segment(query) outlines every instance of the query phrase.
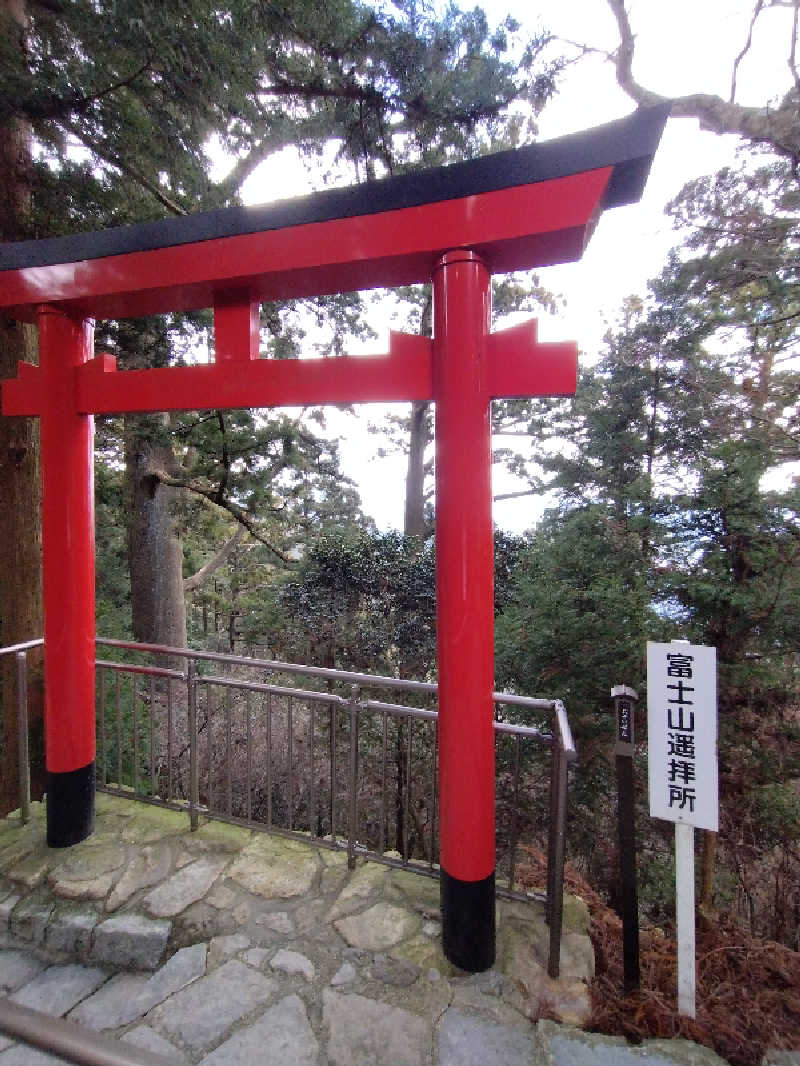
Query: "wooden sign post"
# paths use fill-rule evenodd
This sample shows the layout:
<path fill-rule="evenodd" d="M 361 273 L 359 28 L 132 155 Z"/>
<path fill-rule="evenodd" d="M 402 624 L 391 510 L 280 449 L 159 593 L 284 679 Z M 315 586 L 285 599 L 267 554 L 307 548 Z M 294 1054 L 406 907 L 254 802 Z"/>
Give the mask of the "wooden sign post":
<path fill-rule="evenodd" d="M 639 927 L 637 885 L 636 881 L 635 792 L 633 759 L 635 747 L 634 728 L 634 704 L 638 699 L 637 691 L 624 685 L 612 687 L 611 695 L 614 702 L 617 732 L 615 751 L 618 800 L 618 836 L 620 859 L 621 897 L 621 914 L 623 925 L 623 955 L 624 989 L 628 992 L 638 989 L 640 984 Z"/>
<path fill-rule="evenodd" d="M 647 642 L 648 707 L 648 768 L 650 815 L 675 822 L 676 874 L 676 903 L 678 950 L 678 1013 L 695 1018 L 695 914 L 694 827 L 718 831 L 717 701 L 716 696 L 716 649 L 677 641 L 669 644 Z"/>

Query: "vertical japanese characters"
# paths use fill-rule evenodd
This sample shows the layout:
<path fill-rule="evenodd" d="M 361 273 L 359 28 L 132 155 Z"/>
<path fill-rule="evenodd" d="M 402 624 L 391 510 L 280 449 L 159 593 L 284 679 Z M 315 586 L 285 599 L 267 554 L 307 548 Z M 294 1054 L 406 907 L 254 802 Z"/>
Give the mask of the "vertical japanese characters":
<path fill-rule="evenodd" d="M 696 691 L 688 682 L 692 677 L 694 656 L 683 653 L 666 653 L 666 673 L 668 678 L 677 679 L 666 684 L 667 690 L 674 690 L 675 694 L 667 699 L 668 791 L 668 806 L 684 810 L 688 807 L 689 813 L 694 813 L 696 794 L 695 790 L 696 772 L 695 716 L 692 708 L 694 701 L 687 695 Z"/>

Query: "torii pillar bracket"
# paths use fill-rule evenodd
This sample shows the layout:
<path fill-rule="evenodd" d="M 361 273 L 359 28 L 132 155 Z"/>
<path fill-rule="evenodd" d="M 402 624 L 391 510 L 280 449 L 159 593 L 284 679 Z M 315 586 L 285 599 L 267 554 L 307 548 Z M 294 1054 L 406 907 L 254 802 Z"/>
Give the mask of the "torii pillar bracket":
<path fill-rule="evenodd" d="M 258 208 L 236 208 L 72 237 L 0 246 L 0 311 L 39 324 L 40 367 L 20 366 L 18 379 L 3 384 L 3 414 L 40 416 L 42 448 L 48 842 L 54 847 L 72 845 L 92 832 L 94 805 L 94 582 L 92 420 L 95 413 L 433 399 L 436 404 L 437 629 L 439 654 L 440 844 L 444 951 L 453 963 L 473 972 L 493 965 L 495 948 L 494 886 L 493 587 L 491 499 L 490 400 L 495 397 L 572 394 L 576 384 L 576 346 L 538 344 L 534 323 L 490 334 L 490 274 L 579 259 L 602 209 L 638 200 L 668 113 L 660 107 L 584 133 L 459 164 Z M 433 281 L 434 339 L 392 334 L 388 357 L 281 361 L 258 359 L 259 302 Z M 118 372 L 111 356 L 92 357 L 92 319 L 129 317 L 206 307 L 215 308 L 216 362 L 206 366 Z"/>

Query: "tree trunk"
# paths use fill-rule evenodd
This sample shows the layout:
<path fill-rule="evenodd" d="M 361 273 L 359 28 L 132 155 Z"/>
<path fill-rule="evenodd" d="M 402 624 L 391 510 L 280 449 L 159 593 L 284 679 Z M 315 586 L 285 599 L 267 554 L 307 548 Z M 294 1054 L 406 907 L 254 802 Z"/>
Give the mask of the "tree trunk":
<path fill-rule="evenodd" d="M 430 440 L 428 418 L 429 402 L 414 402 L 412 406 L 409 435 L 409 446 L 404 517 L 404 533 L 408 536 L 424 536 L 426 532 L 424 513 L 424 484 L 425 472 L 424 459 L 426 447 Z"/>
<path fill-rule="evenodd" d="M 0 416 L 0 482 L 3 504 L 0 510 L 0 647 L 41 636 L 43 627 L 41 569 L 41 537 L 38 420 Z M 30 204 L 30 130 L 26 124 L 12 119 L 0 125 L 0 242 L 25 238 Z M 0 817 L 18 805 L 16 684 L 14 657 L 2 658 L 0 738 Z M 35 329 L 0 315 L 0 379 L 15 377 L 17 361 L 36 362 Z M 0 0 L 0 32 L 18 32 L 22 48 L 26 12 L 22 0 Z M 32 730 L 42 732 L 43 683 L 41 670 L 31 669 L 29 677 L 29 706 Z M 34 767 L 33 794 L 41 794 L 41 767 Z M 32 667 L 40 655 L 29 655 Z M 33 742 L 32 756 L 38 746 Z"/>
<path fill-rule="evenodd" d="M 409 430 L 409 445 L 404 516 L 404 532 L 406 536 L 415 536 L 424 537 L 427 533 L 424 514 L 425 451 L 431 440 L 431 432 L 429 414 L 430 402 L 412 402 Z M 432 337 L 432 291 L 429 291 L 421 314 L 420 335 Z"/>
<path fill-rule="evenodd" d="M 0 417 L 0 482 L 4 505 L 0 508 L 0 647 L 43 636 L 41 559 L 41 534 L 38 423 L 35 419 Z M 19 779 L 17 769 L 18 746 L 15 671 L 14 656 L 5 656 L 2 660 L 2 721 L 0 725 L 0 817 L 18 806 Z M 0 317 L 0 378 L 15 377 L 17 359 L 33 362 L 35 343 L 32 329 Z M 32 757 L 42 755 L 42 739 L 37 743 L 35 736 L 43 737 L 43 678 L 41 668 L 34 668 L 42 653 L 29 653 L 30 670 L 28 679 L 30 728 L 33 734 L 30 748 Z M 32 790 L 34 795 L 41 795 L 43 768 L 38 765 L 32 768 Z"/>
<path fill-rule="evenodd" d="M 161 484 L 157 471 L 170 471 L 175 464 L 172 448 L 169 443 L 155 443 L 147 431 L 152 419 L 128 418 L 126 422 L 125 441 L 128 560 L 131 579 L 132 623 L 135 640 L 183 648 L 186 644 L 186 620 L 182 573 L 182 545 L 173 512 L 180 490 Z"/>

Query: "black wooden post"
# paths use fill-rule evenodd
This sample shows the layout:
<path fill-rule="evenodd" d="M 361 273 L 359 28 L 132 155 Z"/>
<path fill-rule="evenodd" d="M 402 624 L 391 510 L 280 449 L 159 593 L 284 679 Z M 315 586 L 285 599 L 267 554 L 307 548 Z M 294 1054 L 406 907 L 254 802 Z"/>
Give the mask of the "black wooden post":
<path fill-rule="evenodd" d="M 620 858 L 621 892 L 621 914 L 623 925 L 623 960 L 625 993 L 639 988 L 640 977 L 638 904 L 636 876 L 634 793 L 634 703 L 639 699 L 636 691 L 624 685 L 617 685 L 610 691 L 614 703 L 616 723 L 616 744 L 615 748 L 618 800 L 618 834 Z"/>

